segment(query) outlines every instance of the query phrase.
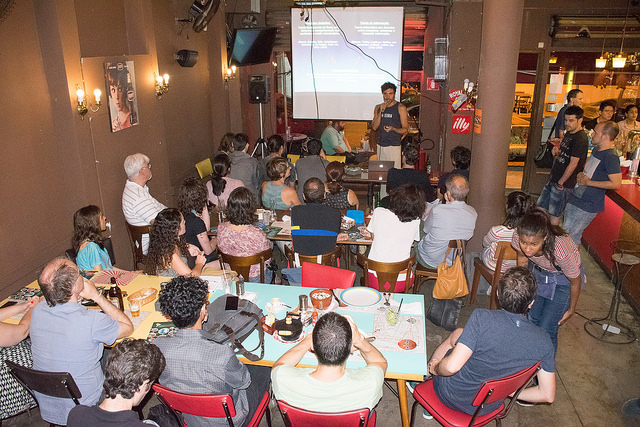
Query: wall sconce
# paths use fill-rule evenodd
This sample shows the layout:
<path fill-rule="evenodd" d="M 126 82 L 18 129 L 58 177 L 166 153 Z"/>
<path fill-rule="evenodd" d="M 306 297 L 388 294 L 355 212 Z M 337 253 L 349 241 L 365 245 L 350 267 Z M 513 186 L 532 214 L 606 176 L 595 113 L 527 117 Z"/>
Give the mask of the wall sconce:
<path fill-rule="evenodd" d="M 231 67 L 228 67 L 226 70 L 225 76 L 224 77 L 225 81 L 228 81 L 237 77 L 237 69 L 236 65 L 231 65 Z"/>
<path fill-rule="evenodd" d="M 157 75 L 154 72 L 155 87 L 155 91 L 156 95 L 160 100 L 162 96 L 162 95 L 169 91 L 169 75 L 165 73 L 163 76 Z"/>
<path fill-rule="evenodd" d="M 77 111 L 81 116 L 83 120 L 89 109 L 93 112 L 97 112 L 100 108 L 101 104 L 101 92 L 98 88 L 94 90 L 94 103 L 91 103 L 89 96 L 85 94 L 84 90 L 79 86 L 81 85 L 76 85 L 77 91 L 76 90 L 77 102 Z M 94 104 L 96 108 L 93 107 Z"/>

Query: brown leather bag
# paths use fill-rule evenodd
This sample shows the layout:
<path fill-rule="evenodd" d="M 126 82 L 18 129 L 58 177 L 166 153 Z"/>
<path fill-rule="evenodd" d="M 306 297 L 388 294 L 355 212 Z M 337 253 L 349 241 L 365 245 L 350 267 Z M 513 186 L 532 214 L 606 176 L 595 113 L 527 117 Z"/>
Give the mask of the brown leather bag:
<path fill-rule="evenodd" d="M 461 260 L 462 254 L 462 248 L 456 248 L 454 254 L 454 260 L 451 266 L 448 265 L 447 260 L 452 249 L 450 246 L 447 250 L 444 261 L 437 267 L 438 274 L 433 291 L 433 297 L 439 299 L 449 299 L 461 297 L 467 295 L 469 292 Z"/>

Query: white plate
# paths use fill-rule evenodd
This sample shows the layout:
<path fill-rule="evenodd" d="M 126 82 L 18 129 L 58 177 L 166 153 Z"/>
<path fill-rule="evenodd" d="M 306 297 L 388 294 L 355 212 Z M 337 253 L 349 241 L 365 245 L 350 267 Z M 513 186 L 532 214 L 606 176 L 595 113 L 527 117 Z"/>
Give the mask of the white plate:
<path fill-rule="evenodd" d="M 341 293 L 340 297 L 342 301 L 351 306 L 360 307 L 368 307 L 377 304 L 381 299 L 381 294 L 376 290 L 366 287 L 356 287 L 347 289 Z"/>

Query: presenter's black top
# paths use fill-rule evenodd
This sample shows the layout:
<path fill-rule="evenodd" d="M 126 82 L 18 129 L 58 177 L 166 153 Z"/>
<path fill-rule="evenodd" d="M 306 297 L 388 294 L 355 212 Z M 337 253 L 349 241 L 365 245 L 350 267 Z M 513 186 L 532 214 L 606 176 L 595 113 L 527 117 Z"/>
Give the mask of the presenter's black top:
<path fill-rule="evenodd" d="M 384 112 L 382 112 L 380 123 L 378 130 L 378 145 L 383 147 L 394 146 L 400 146 L 401 144 L 402 135 L 394 131 L 386 132 L 384 129 L 385 126 L 390 126 L 396 128 L 402 128 L 402 123 L 400 118 L 399 107 L 400 103 L 396 102 L 394 105 L 385 108 Z"/>
<path fill-rule="evenodd" d="M 303 255 L 319 255 L 330 252 L 336 247 L 337 236 L 340 230 L 341 220 L 341 215 L 339 210 L 326 205 L 313 203 L 311 204 L 294 206 L 292 209 L 292 237 L 293 247 L 296 252 Z"/>

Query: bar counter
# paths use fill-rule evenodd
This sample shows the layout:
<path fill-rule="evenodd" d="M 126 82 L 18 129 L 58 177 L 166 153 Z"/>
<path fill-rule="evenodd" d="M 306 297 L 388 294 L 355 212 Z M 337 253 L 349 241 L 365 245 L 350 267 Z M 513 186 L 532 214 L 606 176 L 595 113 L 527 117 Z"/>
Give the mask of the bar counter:
<path fill-rule="evenodd" d="M 605 211 L 598 214 L 589 226 L 585 230 L 582 237 L 582 244 L 600 265 L 610 277 L 614 267 L 611 257 L 613 253 L 611 246 L 612 242 L 619 239 L 630 240 L 640 242 L 640 187 L 637 176 L 632 179 L 627 176 L 623 176 L 623 182 L 619 190 L 608 190 L 605 199 Z M 631 306 L 640 314 L 640 268 L 634 268 L 627 277 L 624 284 L 623 292 Z"/>

